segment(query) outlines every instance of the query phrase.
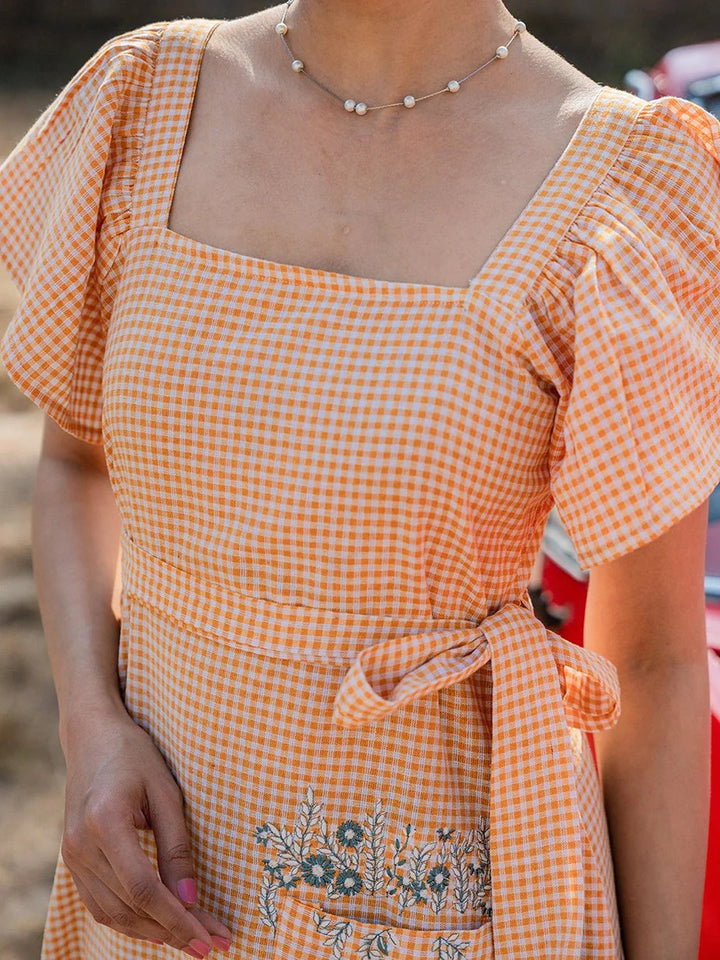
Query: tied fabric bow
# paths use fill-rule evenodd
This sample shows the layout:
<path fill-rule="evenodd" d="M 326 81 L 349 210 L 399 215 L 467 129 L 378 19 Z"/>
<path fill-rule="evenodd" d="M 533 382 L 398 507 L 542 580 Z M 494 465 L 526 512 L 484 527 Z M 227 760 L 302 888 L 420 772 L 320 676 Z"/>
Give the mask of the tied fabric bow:
<path fill-rule="evenodd" d="M 492 734 L 490 805 L 494 953 L 497 960 L 582 960 L 585 912 L 584 833 L 577 801 L 576 775 L 569 726 L 592 732 L 613 727 L 620 714 L 620 693 L 616 668 L 606 658 L 571 643 L 546 628 L 526 603 L 510 600 L 479 622 L 468 621 L 469 626 L 383 640 L 362 650 L 347 671 L 335 697 L 332 721 L 349 729 L 376 721 L 412 700 L 457 683 L 489 663 L 492 670 Z"/>

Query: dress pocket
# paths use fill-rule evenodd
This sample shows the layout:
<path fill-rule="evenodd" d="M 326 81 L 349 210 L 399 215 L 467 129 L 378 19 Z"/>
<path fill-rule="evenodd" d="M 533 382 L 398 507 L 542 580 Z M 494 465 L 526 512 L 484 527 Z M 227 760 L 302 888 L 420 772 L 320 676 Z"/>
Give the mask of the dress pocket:
<path fill-rule="evenodd" d="M 418 930 L 359 921 L 332 913 L 281 889 L 278 893 L 276 928 L 272 960 L 492 960 L 494 955 L 491 921 L 471 930 Z"/>

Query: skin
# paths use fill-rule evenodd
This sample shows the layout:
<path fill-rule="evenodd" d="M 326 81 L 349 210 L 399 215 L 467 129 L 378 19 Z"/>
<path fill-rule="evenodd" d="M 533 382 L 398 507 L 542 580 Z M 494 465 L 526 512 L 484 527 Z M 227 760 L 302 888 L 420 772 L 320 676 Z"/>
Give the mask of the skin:
<path fill-rule="evenodd" d="M 206 48 L 168 224 L 173 231 L 214 246 L 265 259 L 381 279 L 465 287 L 523 209 L 566 146 L 599 87 L 527 33 L 514 39 L 506 59 L 495 61 L 461 86 L 459 94 L 442 94 L 411 108 L 390 108 L 357 117 L 304 76 L 293 73 L 285 46 L 273 30 L 285 5 L 217 27 Z M 295 0 L 286 18 L 292 52 L 328 87 L 371 104 L 396 101 L 412 90 L 418 95 L 439 89 L 454 77 L 462 77 L 493 56 L 496 47 L 511 37 L 515 21 L 500 4 L 470 0 L 362 2 Z"/>
<path fill-rule="evenodd" d="M 599 87 L 527 32 L 513 41 L 508 59 L 490 65 L 453 95 L 443 94 L 411 109 L 392 108 L 357 117 L 305 78 L 292 73 L 284 46 L 272 29 L 285 6 L 224 23 L 214 31 L 205 53 L 167 228 L 205 243 L 262 258 L 373 278 L 465 287 L 523 209 L 569 141 Z M 127 715 L 117 685 L 118 624 L 112 606 L 117 570 L 119 520 L 101 447 L 75 439 L 47 418 L 33 506 L 33 555 L 38 594 L 59 701 L 60 736 L 68 768 L 63 856 L 94 919 L 134 937 L 160 940 L 197 957 L 233 935 L 218 919 L 179 898 L 178 882 L 194 876 L 180 789 L 149 736 Z M 647 546 L 591 571 L 586 641 L 619 665 L 624 713 L 616 729 L 596 738 L 615 862 L 627 960 L 696 960 L 707 831 L 709 780 L 709 724 L 702 582 L 707 507 L 706 503 Z M 293 51 L 331 89 L 372 105 L 432 91 L 486 61 L 512 33 L 515 17 L 493 0 L 297 0 L 288 14 Z M 136 827 L 152 829 L 158 849 L 159 878 L 137 843 Z"/>
<path fill-rule="evenodd" d="M 119 546 L 120 521 L 108 477 L 102 447 L 76 439 L 46 418 L 33 502 L 33 561 L 40 607 L 59 704 L 59 734 L 68 769 L 62 854 L 85 904 L 96 920 L 132 937 L 161 940 L 192 955 L 203 956 L 198 944 L 220 948 L 225 944 L 211 937 L 231 938 L 232 933 L 225 925 L 196 906 L 186 906 L 178 896 L 177 881 L 194 876 L 180 790 L 153 741 L 125 710 L 118 686 L 117 661 L 119 630 L 113 607 Z M 153 829 L 158 852 L 159 879 L 138 843 L 136 828 Z"/>
<path fill-rule="evenodd" d="M 706 501 L 650 544 L 590 571 L 584 631 L 585 646 L 606 656 L 617 666 L 621 689 L 622 716 L 614 729 L 594 735 L 609 827 L 626 960 L 697 960 L 699 943 L 709 820 L 711 723 L 705 625 L 704 568 L 708 505 Z"/>

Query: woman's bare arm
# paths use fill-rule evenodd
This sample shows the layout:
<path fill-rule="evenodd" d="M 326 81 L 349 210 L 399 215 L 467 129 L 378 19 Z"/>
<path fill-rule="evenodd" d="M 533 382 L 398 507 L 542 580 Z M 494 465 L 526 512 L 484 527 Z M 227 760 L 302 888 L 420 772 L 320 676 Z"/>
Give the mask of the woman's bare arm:
<path fill-rule="evenodd" d="M 617 665 L 621 687 L 621 716 L 617 726 L 594 737 L 602 780 L 615 870 L 626 960 L 697 960 L 709 821 L 710 763 L 710 718 L 703 579 L 708 508 L 707 501 L 656 540 L 612 562 L 591 569 L 585 621 L 585 646 L 606 656 Z"/>
<path fill-rule="evenodd" d="M 46 417 L 33 501 L 32 543 L 34 575 L 60 711 L 60 740 L 65 750 L 69 732 L 77 722 L 85 723 L 94 710 L 106 714 L 124 710 L 118 686 L 117 665 L 119 626 L 111 607 L 119 546 L 120 519 L 109 482 L 102 447 L 77 440 Z"/>
<path fill-rule="evenodd" d="M 180 790 L 150 737 L 126 713 L 116 672 L 120 628 L 112 607 L 119 543 L 120 522 L 101 447 L 75 439 L 47 417 L 33 500 L 33 563 L 39 603 L 59 703 L 60 737 L 67 764 L 66 806 L 62 853 L 83 900 L 97 921 L 132 937 L 159 940 L 195 956 L 205 956 L 213 945 L 224 950 L 231 931 L 193 903 L 187 882 L 194 874 Z M 158 855 L 159 878 L 138 842 L 137 828 L 153 829 Z"/>

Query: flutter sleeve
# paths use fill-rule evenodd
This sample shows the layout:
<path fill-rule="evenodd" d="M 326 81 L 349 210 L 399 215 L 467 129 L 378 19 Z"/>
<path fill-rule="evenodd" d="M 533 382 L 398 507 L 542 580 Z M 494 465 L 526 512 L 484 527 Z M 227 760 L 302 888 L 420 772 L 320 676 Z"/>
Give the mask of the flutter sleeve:
<path fill-rule="evenodd" d="M 158 22 L 115 36 L 100 47 L 51 102 L 0 166 L 0 258 L 20 292 L 20 300 L 0 346 L 0 358 L 14 384 L 62 427 L 84 441 L 102 442 L 102 369 L 106 330 L 120 273 L 124 235 L 131 221 L 133 185 L 142 143 L 143 124 L 157 50 L 164 23 Z"/>
<path fill-rule="evenodd" d="M 557 394 L 557 409 L 548 452 L 548 474 L 552 499 L 584 569 L 607 562 L 652 541 L 704 501 L 720 481 L 720 121 L 696 104 L 669 95 L 643 105 L 620 155 L 556 249 L 528 303 L 527 333 L 539 374 Z"/>

